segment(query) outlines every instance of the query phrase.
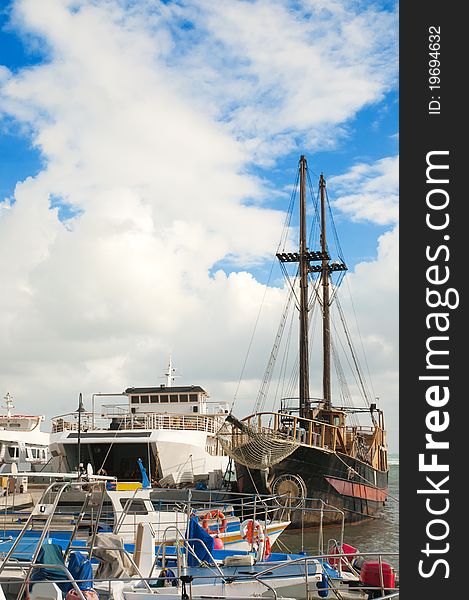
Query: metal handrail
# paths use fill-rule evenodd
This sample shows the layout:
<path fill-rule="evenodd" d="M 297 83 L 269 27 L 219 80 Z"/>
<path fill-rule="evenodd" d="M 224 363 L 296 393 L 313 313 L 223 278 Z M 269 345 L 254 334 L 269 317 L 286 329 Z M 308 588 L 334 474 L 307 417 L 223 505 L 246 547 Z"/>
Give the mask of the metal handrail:
<path fill-rule="evenodd" d="M 226 583 L 228 579 L 231 581 L 242 579 L 238 577 L 227 577 L 223 572 L 203 540 L 196 538 L 186 538 L 176 527 L 176 542 L 180 541 L 176 548 L 178 549 L 182 540 L 185 551 L 192 553 L 190 554 L 198 559 L 200 564 L 202 562 L 197 556 L 194 550 L 189 544 L 189 542 L 196 542 L 200 544 L 207 553 L 215 568 L 218 573 L 218 576 Z M 276 590 L 265 581 L 263 580 L 257 582 L 264 586 L 273 593 L 274 600 L 277 600 L 278 596 Z M 150 576 L 152 575 L 159 558 L 161 544 L 150 571 Z M 164 546 L 169 545 L 169 543 L 173 543 L 173 540 L 169 540 L 163 543 Z M 180 540 L 178 540 L 178 536 L 181 536 Z M 214 579 L 212 575 L 210 579 Z M 167 528 L 171 530 L 171 527 Z M 179 559 L 178 562 L 179 567 Z"/>
<path fill-rule="evenodd" d="M 146 412 L 132 413 L 127 411 L 119 414 L 101 414 L 101 422 L 96 423 L 96 413 L 86 412 L 81 414 L 81 430 L 88 432 L 97 432 L 108 431 L 111 436 L 118 431 L 130 431 L 142 429 L 160 429 L 202 431 L 210 433 L 216 433 L 225 420 L 226 415 L 215 413 L 199 414 Z M 78 425 L 76 418 L 76 413 L 69 413 L 52 418 L 52 433 L 60 433 L 66 431 L 78 431 Z M 110 420 L 119 417 L 119 429 L 113 430 L 109 429 Z"/>
<path fill-rule="evenodd" d="M 325 554 L 317 556 L 307 556 L 287 561 L 289 565 L 304 563 L 305 567 L 305 574 L 307 571 L 307 566 L 309 561 L 316 561 L 327 560 L 331 558 L 335 559 L 339 558 L 339 567 L 341 564 L 341 560 L 343 557 L 350 558 L 356 557 L 356 553 L 343 553 L 339 554 Z M 360 552 L 360 556 L 377 556 L 380 564 L 380 587 L 364 586 L 368 589 L 373 590 L 381 590 L 382 594 L 384 594 L 384 589 L 382 563 L 382 556 L 398 556 L 398 553 L 394 552 Z M 266 574 L 270 574 L 274 571 L 283 567 L 286 563 L 279 563 L 268 568 L 256 574 L 254 578 L 260 577 Z M 398 588 L 387 588 L 386 589 L 394 590 Z M 338 571 L 340 575 L 340 570 L 338 570 Z"/>

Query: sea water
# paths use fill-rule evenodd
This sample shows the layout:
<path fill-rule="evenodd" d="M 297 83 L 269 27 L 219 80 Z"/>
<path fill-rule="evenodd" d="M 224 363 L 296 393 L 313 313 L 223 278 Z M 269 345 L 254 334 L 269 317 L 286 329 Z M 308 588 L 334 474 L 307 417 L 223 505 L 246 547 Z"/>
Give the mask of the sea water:
<path fill-rule="evenodd" d="M 399 459 L 398 455 L 389 455 L 389 496 L 385 506 L 376 517 L 357 524 L 345 524 L 344 537 L 344 542 L 356 548 L 361 552 L 397 553 L 399 549 Z M 310 554 L 318 554 L 318 529 L 306 529 L 286 531 L 281 537 L 281 541 L 293 552 L 304 551 Z M 333 526 L 324 527 L 323 533 L 325 554 L 327 551 L 327 541 L 340 539 L 340 528 Z M 383 561 L 391 564 L 398 569 L 398 556 L 389 557 L 383 557 Z M 376 559 L 369 556 L 370 561 Z"/>

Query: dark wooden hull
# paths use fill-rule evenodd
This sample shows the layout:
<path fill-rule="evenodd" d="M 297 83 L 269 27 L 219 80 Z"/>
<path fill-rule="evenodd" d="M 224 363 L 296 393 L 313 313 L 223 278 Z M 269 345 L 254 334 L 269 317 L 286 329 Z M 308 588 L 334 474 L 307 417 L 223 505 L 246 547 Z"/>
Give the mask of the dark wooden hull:
<path fill-rule="evenodd" d="M 381 510 L 387 498 L 388 472 L 379 471 L 363 461 L 335 452 L 329 452 L 319 448 L 300 446 L 288 457 L 270 468 L 267 472 L 251 469 L 249 473 L 247 468 L 242 465 L 236 464 L 239 492 L 268 494 L 275 493 L 276 482 L 279 477 L 290 475 L 303 481 L 307 499 L 301 508 L 319 508 L 321 503 L 308 499 L 319 499 L 332 506 L 343 511 L 346 522 L 356 522 L 373 517 Z M 292 513 L 292 527 L 299 527 L 302 523 L 308 526 L 319 525 L 320 513 L 316 511 L 296 509 Z M 342 516 L 336 511 L 324 511 L 323 524 L 336 524 L 341 522 Z M 292 507 L 298 502 L 291 500 Z"/>

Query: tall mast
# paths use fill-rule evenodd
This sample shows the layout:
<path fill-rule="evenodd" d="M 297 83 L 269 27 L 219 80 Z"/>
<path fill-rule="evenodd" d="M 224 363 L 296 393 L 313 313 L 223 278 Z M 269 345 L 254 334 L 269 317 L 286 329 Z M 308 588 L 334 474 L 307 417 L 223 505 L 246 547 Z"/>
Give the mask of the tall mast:
<path fill-rule="evenodd" d="M 326 183 L 322 173 L 320 178 L 321 251 L 308 251 L 306 233 L 306 183 L 307 165 L 306 158 L 302 155 L 299 162 L 300 198 L 300 244 L 298 253 L 281 252 L 276 255 L 280 263 L 298 263 L 300 279 L 300 329 L 299 352 L 300 363 L 299 368 L 299 417 L 308 418 L 310 413 L 308 332 L 308 273 L 320 273 L 322 288 L 323 344 L 323 394 L 325 409 L 331 409 L 331 348 L 330 315 L 330 273 L 338 271 L 346 271 L 348 266 L 341 260 L 331 263 L 327 248 L 326 233 Z"/>
<path fill-rule="evenodd" d="M 308 334 L 308 280 L 309 264 L 306 234 L 306 171 L 307 165 L 305 156 L 300 156 L 300 241 L 299 256 L 300 278 L 300 315 L 299 366 L 299 413 L 300 417 L 307 417 L 310 397 L 309 392 L 309 375 Z"/>
<path fill-rule="evenodd" d="M 329 285 L 329 257 L 327 252 L 326 231 L 326 221 L 325 190 L 326 184 L 322 173 L 319 181 L 320 189 L 321 225 L 321 249 L 322 257 L 321 274 L 323 294 L 322 302 L 323 314 L 323 396 L 325 403 L 325 409 L 331 409 L 331 387 L 330 338 Z"/>

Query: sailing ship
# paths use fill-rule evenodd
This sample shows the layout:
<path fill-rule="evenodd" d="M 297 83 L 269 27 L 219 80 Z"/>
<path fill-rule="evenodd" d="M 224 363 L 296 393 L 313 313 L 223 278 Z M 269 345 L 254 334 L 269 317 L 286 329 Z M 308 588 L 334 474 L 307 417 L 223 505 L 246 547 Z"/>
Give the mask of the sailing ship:
<path fill-rule="evenodd" d="M 231 413 L 218 436 L 225 450 L 235 462 L 239 491 L 281 495 L 290 506 L 301 506 L 310 498 L 317 499 L 327 510 L 327 504 L 343 510 L 345 521 L 352 522 L 372 517 L 381 509 L 387 498 L 388 476 L 387 449 L 383 413 L 371 399 L 360 373 L 357 380 L 365 400 L 365 407 L 354 407 L 347 394 L 340 394 L 340 404 L 332 402 L 331 379 L 331 354 L 336 350 L 331 340 L 331 304 L 336 299 L 337 285 L 332 286 L 331 277 L 344 276 L 347 266 L 343 260 L 331 261 L 326 236 L 326 182 L 322 173 L 319 178 L 319 203 L 318 216 L 320 235 L 320 249 L 312 251 L 307 246 L 306 207 L 306 184 L 311 182 L 305 156 L 300 156 L 298 177 L 300 192 L 300 239 L 298 252 L 277 252 L 277 258 L 284 267 L 290 263 L 296 263 L 299 292 L 291 284 L 291 293 L 297 301 L 299 316 L 299 365 L 298 398 L 283 399 L 279 412 L 257 412 L 239 421 Z M 318 299 L 321 308 L 323 369 L 322 382 L 322 398 L 312 398 L 310 394 L 309 341 L 310 293 Z M 275 342 L 266 372 L 271 374 L 279 343 L 280 332 Z M 335 523 L 343 517 L 336 511 L 331 511 L 325 517 L 324 523 Z M 358 412 L 369 416 L 372 424 L 364 426 L 359 423 Z M 314 524 L 314 512 L 304 516 Z M 353 362 L 358 368 L 359 362 L 355 353 Z M 315 285 L 310 287 L 310 280 L 315 276 Z M 264 388 L 259 397 L 266 393 Z"/>

